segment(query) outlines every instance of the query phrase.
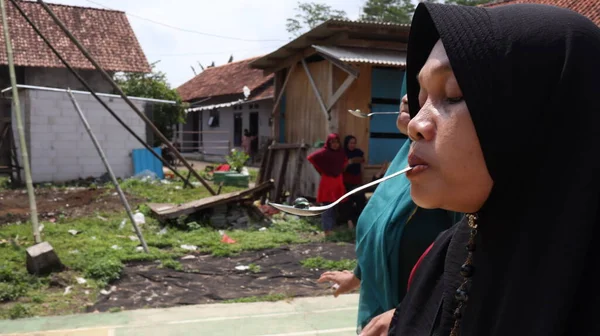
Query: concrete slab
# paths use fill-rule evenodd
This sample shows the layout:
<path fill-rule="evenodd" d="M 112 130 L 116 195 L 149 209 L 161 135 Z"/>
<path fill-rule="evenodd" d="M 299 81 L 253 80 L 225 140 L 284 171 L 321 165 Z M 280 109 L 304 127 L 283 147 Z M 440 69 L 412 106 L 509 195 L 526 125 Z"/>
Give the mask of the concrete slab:
<path fill-rule="evenodd" d="M 336 299 L 332 297 L 302 298 L 287 302 L 201 305 L 161 309 L 141 310 L 117 313 L 89 314 L 71 316 L 27 319 L 15 321 L 0 321 L 0 335 L 29 336 L 177 336 L 193 334 L 200 335 L 288 336 L 335 335 L 356 335 L 355 330 L 358 301 L 358 295 L 345 295 Z"/>

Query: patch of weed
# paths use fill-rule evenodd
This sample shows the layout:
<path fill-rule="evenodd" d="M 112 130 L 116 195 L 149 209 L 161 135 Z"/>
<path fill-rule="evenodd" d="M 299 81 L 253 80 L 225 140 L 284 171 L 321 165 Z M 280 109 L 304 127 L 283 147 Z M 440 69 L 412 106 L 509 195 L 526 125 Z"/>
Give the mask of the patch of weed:
<path fill-rule="evenodd" d="M 11 307 L 8 311 L 8 317 L 13 320 L 16 319 L 24 318 L 33 316 L 33 315 L 28 305 L 16 304 L 15 305 Z"/>
<path fill-rule="evenodd" d="M 94 279 L 109 283 L 120 278 L 122 272 L 124 267 L 123 263 L 119 259 L 112 257 L 107 257 L 92 261 L 85 269 L 85 275 Z"/>
<path fill-rule="evenodd" d="M 176 271 L 182 271 L 183 269 L 183 265 L 178 261 L 171 259 L 167 259 L 162 261 L 160 267 L 163 268 L 167 268 L 172 269 Z"/>
<path fill-rule="evenodd" d="M 306 259 L 300 262 L 304 268 L 324 270 L 334 271 L 353 270 L 357 264 L 357 260 L 343 259 L 338 261 L 325 259 L 319 256 Z"/>
<path fill-rule="evenodd" d="M 273 302 L 285 300 L 289 299 L 289 296 L 288 296 L 284 294 L 268 294 L 270 295 L 260 296 L 254 296 L 223 301 L 223 303 L 245 303 L 266 302 Z"/>
<path fill-rule="evenodd" d="M 261 266 L 254 264 L 250 264 L 249 267 L 249 271 L 252 273 L 256 274 L 261 272 Z"/>

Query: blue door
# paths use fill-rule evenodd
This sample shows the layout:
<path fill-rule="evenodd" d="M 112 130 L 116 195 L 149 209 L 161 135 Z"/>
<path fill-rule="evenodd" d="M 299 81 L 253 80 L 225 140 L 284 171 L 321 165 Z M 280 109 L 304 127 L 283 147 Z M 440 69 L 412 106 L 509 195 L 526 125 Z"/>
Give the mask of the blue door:
<path fill-rule="evenodd" d="M 377 115 L 370 118 L 369 153 L 368 164 L 375 165 L 379 165 L 386 161 L 391 162 L 398 151 L 407 139 L 407 137 L 400 133 L 396 126 L 397 115 Z M 404 85 L 404 70 L 396 68 L 373 68 L 372 75 L 371 112 L 390 112 L 399 111 L 401 98 L 405 92 Z"/>

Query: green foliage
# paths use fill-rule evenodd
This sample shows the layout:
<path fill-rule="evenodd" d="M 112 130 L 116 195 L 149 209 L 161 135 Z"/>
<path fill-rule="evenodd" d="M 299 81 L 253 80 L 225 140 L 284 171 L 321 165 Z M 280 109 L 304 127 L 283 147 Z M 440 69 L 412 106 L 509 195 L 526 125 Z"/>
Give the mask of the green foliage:
<path fill-rule="evenodd" d="M 261 272 L 261 266 L 259 265 L 254 264 L 250 264 L 249 266 L 248 264 L 249 270 L 250 272 L 256 274 Z"/>
<path fill-rule="evenodd" d="M 121 273 L 124 267 L 123 263 L 119 259 L 112 257 L 104 257 L 96 260 L 87 265 L 85 271 L 85 275 L 94 279 L 109 283 L 120 278 Z"/>
<path fill-rule="evenodd" d="M 244 151 L 236 150 L 238 149 L 233 149 L 229 155 L 226 158 L 227 163 L 231 166 L 231 169 L 237 171 L 238 173 L 242 171 L 244 164 L 248 161 L 249 157 Z"/>
<path fill-rule="evenodd" d="M 168 268 L 177 271 L 181 271 L 184 269 L 183 268 L 182 264 L 178 261 L 171 259 L 166 259 L 168 260 L 163 260 L 160 267 L 163 268 Z"/>
<path fill-rule="evenodd" d="M 184 107 L 180 97 L 176 90 L 171 88 L 166 78 L 166 74 L 160 71 L 156 70 L 156 63 L 151 64 L 151 73 L 146 74 L 140 73 L 122 73 L 115 75 L 115 80 L 127 95 L 133 96 L 177 101 L 176 105 L 154 103 L 153 107 L 152 116 L 152 121 L 161 132 L 168 139 L 172 138 L 173 134 L 172 125 L 185 121 L 185 116 Z M 160 141 L 156 139 L 154 146 L 160 145 Z"/>
<path fill-rule="evenodd" d="M 9 309 L 8 313 L 8 317 L 11 319 L 18 319 L 22 318 L 31 317 L 32 313 L 29 307 L 21 304 L 16 304 Z"/>
<path fill-rule="evenodd" d="M 413 13 L 415 9 L 415 5 L 412 4 L 411 0 L 367 0 L 363 8 L 363 12 L 361 16 L 361 20 L 384 22 L 390 22 L 404 24 L 409 24 L 411 21 Z"/>
<path fill-rule="evenodd" d="M 0 282 L 0 302 L 14 301 L 26 293 L 26 289 L 23 285 L 19 284 L 6 283 Z"/>
<path fill-rule="evenodd" d="M 295 10 L 296 13 L 293 18 L 287 18 L 286 30 L 293 36 L 298 36 L 305 32 L 330 19 L 346 19 L 347 15 L 345 11 L 332 9 L 329 5 L 312 2 L 299 2 Z"/>
<path fill-rule="evenodd" d="M 356 260 L 343 259 L 338 261 L 330 260 L 325 259 L 321 257 L 315 257 L 306 259 L 301 262 L 302 266 L 306 268 L 333 271 L 353 270 L 357 264 Z"/>
<path fill-rule="evenodd" d="M 259 296 L 254 296 L 224 301 L 223 303 L 245 303 L 266 302 L 273 302 L 285 300 L 289 297 L 284 294 L 269 294 L 271 295 Z"/>

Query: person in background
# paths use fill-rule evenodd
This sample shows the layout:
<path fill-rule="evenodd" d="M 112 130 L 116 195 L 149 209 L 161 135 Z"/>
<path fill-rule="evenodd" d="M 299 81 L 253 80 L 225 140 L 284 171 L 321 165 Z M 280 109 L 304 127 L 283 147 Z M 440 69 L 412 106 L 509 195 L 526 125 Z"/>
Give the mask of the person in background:
<path fill-rule="evenodd" d="M 357 148 L 357 138 L 351 135 L 347 135 L 344 140 L 344 149 L 348 160 L 348 164 L 343 174 L 343 179 L 346 190 L 350 191 L 362 185 L 362 163 L 364 163 L 364 153 L 361 149 Z M 342 210 L 344 217 L 348 224 L 348 229 L 354 229 L 354 224 L 366 204 L 366 197 L 364 192 L 358 192 L 349 198 Z"/>
<path fill-rule="evenodd" d="M 322 149 L 318 150 L 307 157 L 307 159 L 314 167 L 321 176 L 317 194 L 317 202 L 326 205 L 334 202 L 344 195 L 346 191 L 343 181 L 343 174 L 348 162 L 346 154 L 341 148 L 340 137 L 336 134 L 332 133 L 328 137 Z M 333 207 L 322 214 L 322 228 L 326 236 L 330 235 L 337 220 L 337 209 Z"/>
<path fill-rule="evenodd" d="M 324 272 L 317 282 L 333 282 L 338 286 L 334 293 L 335 298 L 341 294 L 347 293 L 360 287 L 360 294 L 357 327 L 357 332 L 366 336 L 381 335 L 386 332 L 393 316 L 395 307 L 403 300 L 406 290 L 409 277 L 413 267 L 421 255 L 440 233 L 450 227 L 459 220 L 460 215 L 442 210 L 427 210 L 416 206 L 411 199 L 409 182 L 405 174 L 381 183 L 367 204 L 358 221 L 356 229 L 356 252 L 358 264 L 354 271 Z M 399 151 L 387 170 L 386 176 L 406 167 L 410 141 L 406 141 Z M 409 120 L 407 99 L 404 95 L 401 105 L 401 113 L 396 121 L 400 132 L 406 132 Z"/>

